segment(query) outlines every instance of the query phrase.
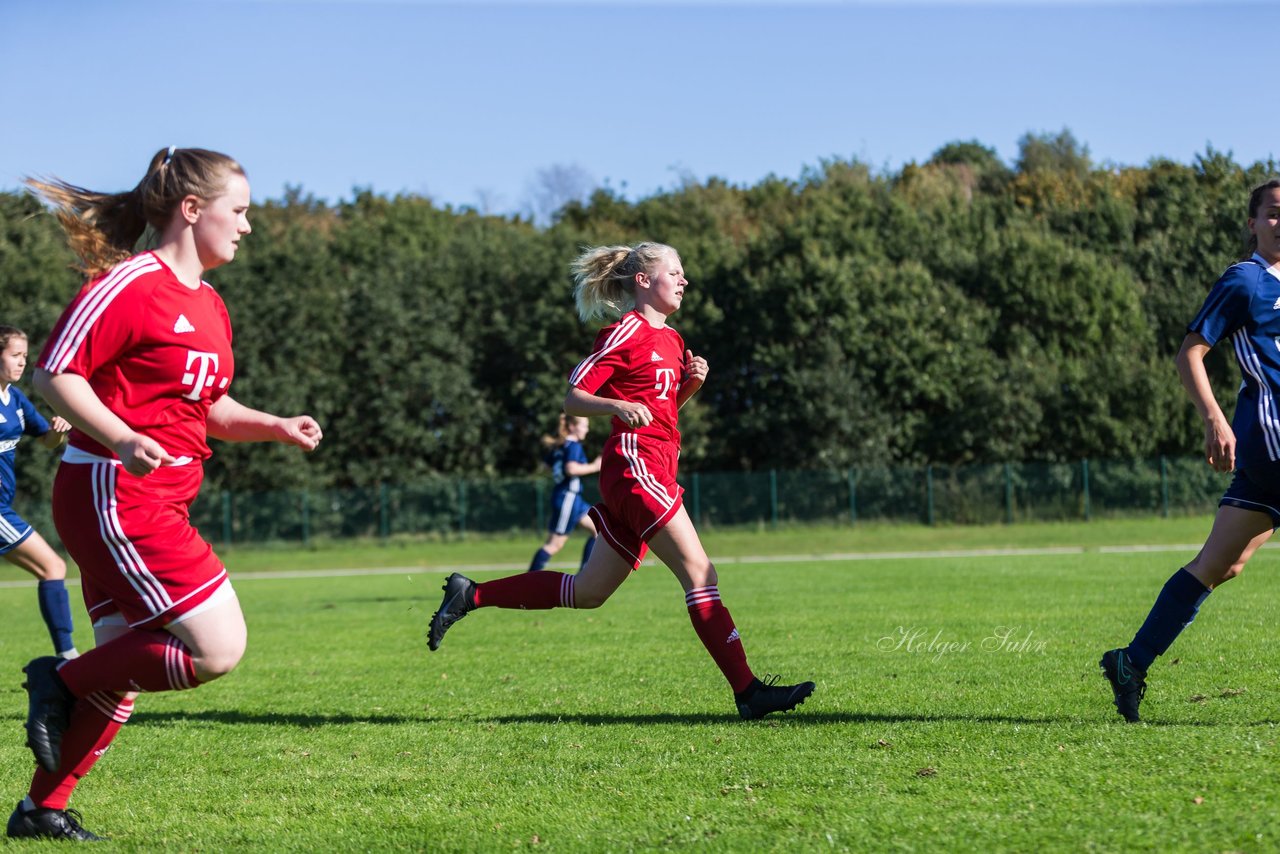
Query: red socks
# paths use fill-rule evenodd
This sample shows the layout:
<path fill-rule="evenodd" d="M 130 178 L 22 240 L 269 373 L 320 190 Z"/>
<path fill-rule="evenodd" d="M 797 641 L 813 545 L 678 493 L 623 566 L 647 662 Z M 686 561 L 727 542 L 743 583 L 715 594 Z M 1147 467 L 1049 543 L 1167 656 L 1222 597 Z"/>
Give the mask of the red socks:
<path fill-rule="evenodd" d="M 61 665 L 56 672 L 76 698 L 84 698 L 96 692 L 126 693 L 132 691 L 162 691 L 191 689 L 199 685 L 189 651 L 179 639 L 167 632 L 134 630 Z"/>
<path fill-rule="evenodd" d="M 574 576 L 563 573 L 543 570 L 543 571 L 524 573 L 477 584 L 475 588 L 474 599 L 475 607 L 494 607 L 512 609 L 541 610 L 561 607 L 576 608 L 574 597 Z"/>
<path fill-rule="evenodd" d="M 755 677 L 748 665 L 740 637 L 728 609 L 721 603 L 718 589 L 715 585 L 690 590 L 686 594 L 686 602 L 693 628 L 735 693 L 739 693 L 751 685 Z"/>
<path fill-rule="evenodd" d="M 99 692 L 78 700 L 73 708 L 69 727 L 64 734 L 61 747 L 61 764 L 57 771 L 50 773 L 37 766 L 28 795 L 36 807 L 58 809 L 65 809 L 73 790 L 79 781 L 106 751 L 123 724 L 127 721 L 133 710 L 133 699 L 123 699 L 118 695 Z"/>

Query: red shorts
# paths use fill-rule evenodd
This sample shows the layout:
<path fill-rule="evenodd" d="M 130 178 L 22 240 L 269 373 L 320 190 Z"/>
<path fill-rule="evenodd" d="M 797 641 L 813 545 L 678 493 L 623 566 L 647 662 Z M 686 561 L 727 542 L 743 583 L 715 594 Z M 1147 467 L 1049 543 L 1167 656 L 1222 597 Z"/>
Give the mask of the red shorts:
<path fill-rule="evenodd" d="M 203 478 L 203 468 L 198 461 L 182 466 L 163 467 L 142 478 L 131 475 L 120 466 L 111 462 L 62 463 L 57 471 L 53 493 L 53 517 L 59 536 L 81 572 L 83 597 L 92 622 L 118 611 L 132 628 L 161 628 L 205 601 L 226 577 L 226 568 L 189 522 L 189 509 Z"/>
<path fill-rule="evenodd" d="M 647 541 L 672 518 L 682 505 L 683 488 L 676 483 L 679 448 L 671 443 L 630 433 L 620 433 L 610 437 L 604 446 L 599 480 L 602 502 L 591 509 L 590 513 L 599 533 L 619 555 L 638 568 L 648 550 Z"/>

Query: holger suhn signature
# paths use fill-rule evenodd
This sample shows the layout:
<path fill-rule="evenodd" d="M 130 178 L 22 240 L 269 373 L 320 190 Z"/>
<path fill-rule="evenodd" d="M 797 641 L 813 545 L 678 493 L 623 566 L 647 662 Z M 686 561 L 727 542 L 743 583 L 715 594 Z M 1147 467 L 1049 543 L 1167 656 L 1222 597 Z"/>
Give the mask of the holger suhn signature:
<path fill-rule="evenodd" d="M 975 649 L 974 641 L 947 635 L 944 629 L 933 631 L 927 627 L 898 626 L 894 632 L 879 639 L 876 643 L 877 648 L 883 651 L 897 651 L 930 656 L 935 663 L 947 655 L 967 653 Z M 1047 641 L 1036 637 L 1034 630 L 1016 626 L 997 626 L 992 632 L 978 641 L 976 648 L 985 652 L 1021 655 L 1046 653 Z"/>

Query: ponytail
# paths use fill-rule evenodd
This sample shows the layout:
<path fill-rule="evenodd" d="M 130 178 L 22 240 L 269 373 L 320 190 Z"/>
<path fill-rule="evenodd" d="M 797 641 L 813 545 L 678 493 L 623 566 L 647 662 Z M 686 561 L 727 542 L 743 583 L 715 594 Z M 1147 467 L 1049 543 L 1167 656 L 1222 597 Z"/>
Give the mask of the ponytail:
<path fill-rule="evenodd" d="M 570 435 L 569 428 L 569 419 L 563 411 L 558 416 L 556 435 L 545 435 L 540 439 L 543 446 L 549 450 L 560 447 L 565 444 Z"/>
<path fill-rule="evenodd" d="M 675 250 L 663 243 L 644 242 L 633 247 L 622 245 L 597 247 L 586 250 L 573 263 L 571 268 L 575 281 L 574 297 L 579 315 L 584 322 L 619 317 L 634 307 L 634 287 L 636 274 L 647 271 L 666 254 Z"/>
<path fill-rule="evenodd" d="M 45 180 L 26 178 L 25 183 L 32 192 L 52 205 L 72 250 L 80 260 L 79 269 L 90 277 L 98 276 L 134 253 L 148 226 L 161 233 L 181 200 L 190 195 L 207 200 L 221 195 L 230 174 L 245 175 L 243 167 L 227 155 L 203 149 L 167 147 L 154 154 L 145 175 L 132 190 L 114 194 L 97 192 L 73 185 L 56 178 Z"/>

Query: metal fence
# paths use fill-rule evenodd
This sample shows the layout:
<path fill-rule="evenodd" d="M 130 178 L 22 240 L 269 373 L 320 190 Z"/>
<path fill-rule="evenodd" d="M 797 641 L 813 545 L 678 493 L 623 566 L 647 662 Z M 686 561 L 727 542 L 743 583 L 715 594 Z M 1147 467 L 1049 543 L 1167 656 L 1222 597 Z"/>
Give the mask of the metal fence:
<path fill-rule="evenodd" d="M 1231 477 L 1213 472 L 1200 458 L 1146 460 L 1084 460 L 1074 463 L 1017 463 L 972 466 L 862 467 L 836 471 L 786 471 L 691 473 L 680 478 L 688 511 L 700 527 L 826 522 L 852 524 L 874 520 L 929 524 L 988 524 L 1089 519 L 1101 516 L 1211 514 Z M 546 478 L 440 479 L 410 484 L 387 484 L 369 489 L 202 494 L 193 507 L 192 520 L 206 538 L 218 545 L 279 541 L 309 543 L 314 539 L 385 538 L 401 535 L 487 533 L 542 530 L 546 526 L 550 485 Z M 586 500 L 598 500 L 594 477 L 583 481 Z"/>

